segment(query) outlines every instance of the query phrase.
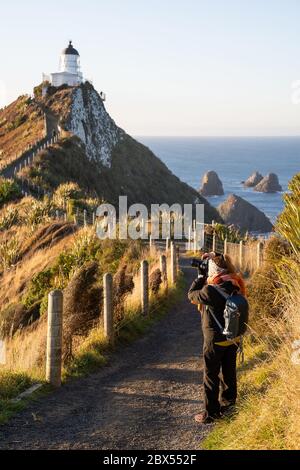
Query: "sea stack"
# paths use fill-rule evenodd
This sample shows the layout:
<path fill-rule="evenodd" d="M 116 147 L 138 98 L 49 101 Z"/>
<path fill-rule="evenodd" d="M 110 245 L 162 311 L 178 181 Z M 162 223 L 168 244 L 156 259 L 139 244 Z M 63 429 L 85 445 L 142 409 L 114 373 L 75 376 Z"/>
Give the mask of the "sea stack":
<path fill-rule="evenodd" d="M 264 177 L 254 188 L 255 191 L 267 193 L 273 193 L 282 191 L 282 187 L 279 183 L 278 177 L 275 173 L 270 173 Z"/>
<path fill-rule="evenodd" d="M 222 183 L 217 174 L 215 171 L 208 171 L 203 177 L 202 182 L 202 186 L 199 191 L 201 195 L 206 196 L 219 196 L 224 195 L 224 192 Z"/>
<path fill-rule="evenodd" d="M 263 176 L 257 171 L 253 172 L 250 177 L 243 183 L 245 187 L 254 187 L 257 185 L 263 180 Z"/>
<path fill-rule="evenodd" d="M 244 199 L 232 193 L 223 203 L 218 206 L 218 211 L 226 224 L 232 224 L 238 227 L 242 230 L 247 231 L 260 232 L 264 233 L 272 231 L 273 226 L 270 221 L 264 213 Z"/>

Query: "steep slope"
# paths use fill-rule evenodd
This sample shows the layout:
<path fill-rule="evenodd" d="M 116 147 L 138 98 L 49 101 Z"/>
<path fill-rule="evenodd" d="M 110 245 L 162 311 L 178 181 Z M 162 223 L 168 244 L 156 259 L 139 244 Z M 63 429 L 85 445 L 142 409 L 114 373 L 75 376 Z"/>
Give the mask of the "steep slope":
<path fill-rule="evenodd" d="M 8 162 L 10 158 L 15 158 L 17 154 L 22 152 L 30 145 L 44 137 L 44 115 L 42 110 L 29 96 L 25 95 L 20 97 L 8 106 L 0 110 L 0 165 L 3 165 Z"/>
<path fill-rule="evenodd" d="M 149 207 L 151 203 L 183 204 L 192 203 L 203 203 L 205 207 L 205 216 L 207 223 L 213 219 L 221 221 L 218 212 L 195 190 L 179 180 L 152 151 L 132 138 L 116 125 L 105 109 L 103 101 L 100 96 L 90 83 L 86 82 L 80 86 L 74 87 L 63 86 L 58 88 L 50 87 L 45 97 L 41 97 L 41 88 L 37 87 L 34 103 L 43 111 L 57 118 L 58 127 L 62 130 L 61 137 L 57 143 L 49 148 L 42 151 L 32 164 L 22 171 L 23 176 L 48 190 L 54 189 L 61 183 L 71 181 L 77 182 L 85 191 L 91 192 L 99 198 L 117 204 L 119 195 L 128 195 L 128 204 L 137 203 L 144 203 Z M 34 116 L 33 122 L 38 118 Z"/>

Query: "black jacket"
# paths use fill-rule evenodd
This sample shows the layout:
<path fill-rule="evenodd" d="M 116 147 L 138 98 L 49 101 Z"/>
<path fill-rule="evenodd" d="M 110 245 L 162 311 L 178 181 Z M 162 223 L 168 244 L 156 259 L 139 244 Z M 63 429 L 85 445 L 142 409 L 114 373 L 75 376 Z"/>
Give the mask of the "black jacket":
<path fill-rule="evenodd" d="M 190 301 L 196 304 L 201 304 L 207 306 L 207 308 L 203 309 L 201 314 L 203 335 L 204 337 L 204 343 L 208 344 L 226 340 L 226 338 L 220 331 L 219 327 L 211 314 L 212 311 L 221 325 L 224 326 L 224 319 L 223 315 L 226 301 L 224 297 L 217 291 L 213 285 L 207 284 L 205 277 L 200 277 L 194 280 L 188 292 L 188 297 Z M 229 280 L 217 286 L 223 289 L 225 293 L 230 294 L 236 290 L 236 288 Z"/>

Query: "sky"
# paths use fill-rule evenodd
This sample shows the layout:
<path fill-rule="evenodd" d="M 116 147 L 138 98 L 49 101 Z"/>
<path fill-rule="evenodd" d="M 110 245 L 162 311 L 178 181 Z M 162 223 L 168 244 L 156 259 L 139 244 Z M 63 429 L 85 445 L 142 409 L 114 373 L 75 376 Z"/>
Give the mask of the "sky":
<path fill-rule="evenodd" d="M 11 0 L 0 3 L 0 107 L 8 104 L 22 94 L 32 92 L 33 87 L 41 82 L 42 73 L 57 72 L 60 53 L 71 38 L 79 52 L 84 77 L 93 81 L 94 88 L 107 94 L 106 108 L 118 125 L 134 136 L 150 135 L 163 136 L 199 136 L 300 135 L 300 105 L 292 102 L 292 84 L 300 79 L 300 0 L 151 0 L 52 0 L 48 3 L 37 0 Z"/>

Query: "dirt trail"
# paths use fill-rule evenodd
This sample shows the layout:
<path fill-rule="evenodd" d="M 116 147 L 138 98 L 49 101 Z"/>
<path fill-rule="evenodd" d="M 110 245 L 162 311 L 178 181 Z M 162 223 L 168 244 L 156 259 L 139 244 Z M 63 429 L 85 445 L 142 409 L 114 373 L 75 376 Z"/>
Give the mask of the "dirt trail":
<path fill-rule="evenodd" d="M 114 354 L 109 365 L 89 377 L 72 381 L 53 393 L 34 402 L 5 425 L 0 427 L 0 449 L 148 449 L 175 450 L 198 449 L 205 430 L 194 423 L 193 416 L 202 407 L 200 386 L 202 378 L 200 319 L 197 310 L 184 298 L 174 309 L 152 328 L 146 336 Z M 188 283 L 196 275 L 186 259 L 182 259 L 181 264 Z"/>

